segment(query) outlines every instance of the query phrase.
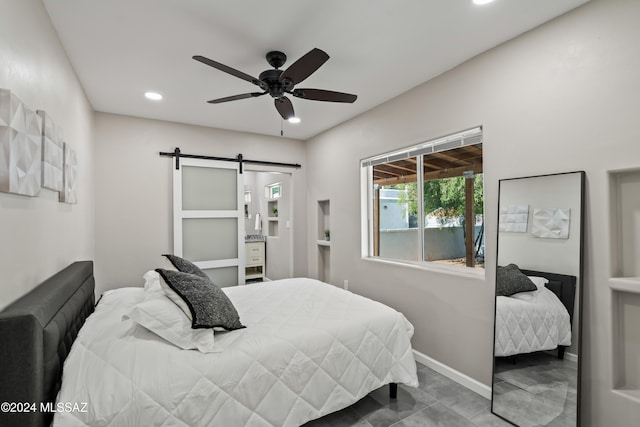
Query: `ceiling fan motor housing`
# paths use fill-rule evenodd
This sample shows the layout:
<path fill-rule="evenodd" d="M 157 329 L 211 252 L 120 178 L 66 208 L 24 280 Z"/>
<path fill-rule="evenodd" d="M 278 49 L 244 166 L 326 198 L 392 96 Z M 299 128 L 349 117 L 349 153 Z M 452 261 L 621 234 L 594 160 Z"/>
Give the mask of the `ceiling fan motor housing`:
<path fill-rule="evenodd" d="M 292 86 L 290 79 L 285 79 L 282 81 L 279 80 L 280 75 L 282 74 L 282 70 L 274 69 L 266 70 L 259 74 L 259 79 L 264 85 L 260 85 L 261 88 L 269 93 L 270 96 L 274 98 L 279 98 L 284 96 L 286 90 Z"/>

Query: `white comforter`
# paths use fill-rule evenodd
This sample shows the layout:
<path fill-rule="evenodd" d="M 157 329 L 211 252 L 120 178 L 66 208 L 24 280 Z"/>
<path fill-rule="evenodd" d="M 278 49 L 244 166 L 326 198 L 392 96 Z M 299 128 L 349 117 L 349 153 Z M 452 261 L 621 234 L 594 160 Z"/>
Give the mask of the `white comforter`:
<path fill-rule="evenodd" d="M 567 346 L 571 344 L 571 327 L 569 314 L 564 306 L 554 293 L 545 287 L 541 287 L 537 291 L 517 293 L 509 297 L 498 296 L 496 300 L 496 323 L 495 356 L 506 356 L 537 351 L 554 349 L 559 345 Z"/>
<path fill-rule="evenodd" d="M 215 345 L 222 352 L 206 354 L 193 350 L 180 350 L 128 319 L 123 320 L 123 314 L 144 297 L 141 288 L 126 288 L 107 292 L 81 330 L 65 363 L 61 390 L 57 402 L 87 402 L 87 412 L 60 412 L 55 414 L 54 426 L 153 426 L 295 426 L 348 406 L 384 384 L 394 382 L 417 386 L 416 367 L 410 344 L 413 327 L 402 314 L 384 305 L 312 279 L 287 279 L 277 281 L 224 289 L 235 306 L 246 329 L 215 334 Z"/>

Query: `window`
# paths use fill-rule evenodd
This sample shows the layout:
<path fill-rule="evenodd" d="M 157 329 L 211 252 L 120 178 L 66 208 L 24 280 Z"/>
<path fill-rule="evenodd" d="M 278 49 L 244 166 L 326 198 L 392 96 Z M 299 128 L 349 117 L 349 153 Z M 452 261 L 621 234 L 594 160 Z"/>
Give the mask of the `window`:
<path fill-rule="evenodd" d="M 367 231 L 365 235 L 364 252 L 368 256 L 415 262 L 425 261 L 464 267 L 484 267 L 484 241 L 482 159 L 482 131 L 480 127 L 471 130 L 363 160 L 361 164 L 363 171 L 366 213 L 363 217 Z"/>
<path fill-rule="evenodd" d="M 279 182 L 278 183 L 270 184 L 265 186 L 265 198 L 269 199 L 273 199 L 280 198 L 282 193 L 281 192 L 282 184 L 283 183 Z"/>

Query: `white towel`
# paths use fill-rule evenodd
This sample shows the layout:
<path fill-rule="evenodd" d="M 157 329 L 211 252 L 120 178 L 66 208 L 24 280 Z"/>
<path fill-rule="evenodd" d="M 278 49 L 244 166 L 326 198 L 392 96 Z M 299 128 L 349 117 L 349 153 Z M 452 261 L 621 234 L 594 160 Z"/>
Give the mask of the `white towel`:
<path fill-rule="evenodd" d="M 260 213 L 256 213 L 255 218 L 255 230 L 257 231 L 261 231 L 261 217 Z"/>

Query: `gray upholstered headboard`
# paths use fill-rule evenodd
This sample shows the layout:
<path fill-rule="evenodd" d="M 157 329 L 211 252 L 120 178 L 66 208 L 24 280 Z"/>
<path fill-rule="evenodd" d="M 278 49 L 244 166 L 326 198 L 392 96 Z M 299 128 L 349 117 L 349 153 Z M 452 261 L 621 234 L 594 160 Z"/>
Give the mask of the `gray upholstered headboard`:
<path fill-rule="evenodd" d="M 59 391 L 63 364 L 77 335 L 85 320 L 94 310 L 94 292 L 93 261 L 80 261 L 72 264 L 48 279 L 0 312 L 0 402 L 36 403 L 36 412 L 9 413 L 0 410 L 0 426 L 46 426 L 50 424 L 53 414 L 40 412 L 40 402 L 54 402 Z"/>

